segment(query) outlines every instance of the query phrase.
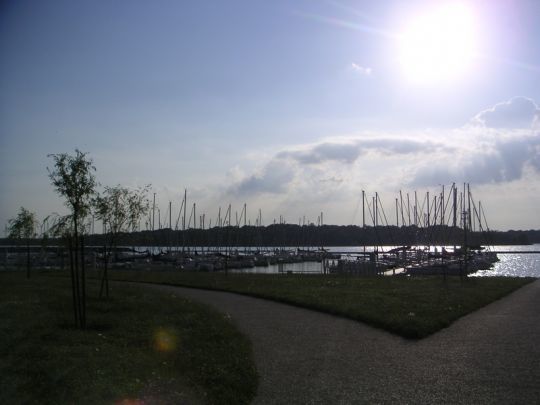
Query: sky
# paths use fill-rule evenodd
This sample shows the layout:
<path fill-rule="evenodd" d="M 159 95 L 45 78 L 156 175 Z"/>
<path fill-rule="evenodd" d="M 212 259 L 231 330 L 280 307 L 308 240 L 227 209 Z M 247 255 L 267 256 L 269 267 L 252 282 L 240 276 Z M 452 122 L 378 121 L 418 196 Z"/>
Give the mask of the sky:
<path fill-rule="evenodd" d="M 310 0 L 147 1 L 7 0 L 0 3 L 0 225 L 16 215 L 20 205 L 36 213 L 40 220 L 53 212 L 67 213 L 60 197 L 55 194 L 46 170 L 54 165 L 48 154 L 86 152 L 94 163 L 101 187 L 121 184 L 132 188 L 150 184 L 165 224 L 170 200 L 176 218 L 186 188 L 189 208 L 195 201 L 198 212 L 215 224 L 219 208 L 240 212 L 247 203 L 247 218 L 254 224 L 260 209 L 265 226 L 282 216 L 288 223 L 316 222 L 321 211 L 327 224 L 361 224 L 358 207 L 364 190 L 371 196 L 377 191 L 392 223 L 394 200 L 401 193 L 439 193 L 442 185 L 469 183 L 475 199 L 481 200 L 490 229 L 540 229 L 540 2 L 535 0 L 392 1 Z"/>

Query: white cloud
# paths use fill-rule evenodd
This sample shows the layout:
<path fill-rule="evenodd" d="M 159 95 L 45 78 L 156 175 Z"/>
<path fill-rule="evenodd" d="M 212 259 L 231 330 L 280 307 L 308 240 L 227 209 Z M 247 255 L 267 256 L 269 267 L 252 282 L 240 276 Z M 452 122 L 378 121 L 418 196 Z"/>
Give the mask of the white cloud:
<path fill-rule="evenodd" d="M 276 157 L 268 162 L 264 167 L 253 174 L 245 177 L 234 184 L 229 190 L 230 192 L 246 196 L 263 193 L 279 194 L 287 192 L 288 186 L 295 176 L 295 171 L 293 166 L 287 161 Z"/>
<path fill-rule="evenodd" d="M 508 102 L 499 104 L 475 116 L 471 124 L 452 130 L 435 130 L 396 134 L 361 134 L 345 137 L 330 137 L 317 143 L 293 146 L 276 152 L 262 169 L 237 181 L 229 190 L 246 196 L 267 193 L 287 195 L 290 199 L 293 194 L 315 190 L 322 195 L 326 195 L 325 190 L 338 190 L 343 193 L 352 192 L 357 187 L 364 186 L 387 189 L 407 185 L 413 187 L 426 187 L 455 182 L 469 182 L 475 184 L 505 183 L 522 179 L 526 170 L 540 174 L 540 132 L 530 127 L 538 110 L 532 99 L 514 98 Z M 528 122 L 528 128 L 514 128 L 501 125 L 524 125 Z M 492 128 L 496 124 L 503 127 Z"/>
<path fill-rule="evenodd" d="M 358 220 L 358 203 L 363 189 L 369 194 L 378 192 L 389 215 L 394 215 L 391 206 L 398 191 L 403 190 L 403 194 L 438 189 L 443 184 L 469 182 L 497 218 L 489 218 L 495 228 L 516 227 L 539 227 L 539 222 L 527 224 L 515 216 L 507 220 L 505 204 L 513 204 L 514 209 L 527 213 L 536 212 L 531 207 L 540 204 L 539 195 L 532 192 L 534 182 L 540 183 L 540 131 L 531 127 L 532 120 L 521 120 L 523 128 L 491 127 L 494 116 L 484 112 L 476 115 L 472 122 L 460 128 L 385 133 L 379 132 L 362 132 L 345 136 L 330 136 L 313 143 L 298 144 L 260 153 L 250 152 L 250 163 L 236 166 L 226 174 L 226 181 L 214 187 L 215 195 L 208 207 L 201 207 L 209 212 L 217 211 L 216 207 L 226 202 L 240 208 L 246 201 L 251 217 L 262 208 L 264 224 L 271 223 L 273 219 L 285 215 L 287 221 L 295 222 L 304 215 L 312 221 L 324 210 L 325 223 L 348 224 Z M 504 199 L 505 190 L 524 190 L 522 200 L 514 196 Z M 251 169 L 245 165 L 259 161 L 258 169 Z M 499 112 L 501 107 L 485 110 Z"/>
<path fill-rule="evenodd" d="M 499 130 L 485 129 L 485 132 L 471 136 L 471 132 L 467 127 L 460 130 L 466 138 L 467 144 L 463 145 L 453 154 L 441 155 L 434 159 L 426 159 L 416 170 L 411 182 L 412 186 L 426 186 L 455 181 L 479 184 L 511 182 L 521 179 L 527 167 L 531 167 L 535 171 L 540 173 L 540 134 L 527 130 L 505 130 L 505 134 L 500 134 Z"/>
<path fill-rule="evenodd" d="M 499 103 L 477 114 L 472 120 L 472 124 L 481 125 L 490 128 L 501 128 L 510 129 L 536 127 L 540 124 L 540 108 L 532 99 L 525 97 L 519 96 L 514 97 L 507 101 Z"/>
<path fill-rule="evenodd" d="M 362 75 L 368 76 L 372 74 L 372 68 L 368 67 L 364 67 L 359 65 L 355 63 L 351 63 L 350 67 L 351 67 L 352 70 Z"/>
<path fill-rule="evenodd" d="M 540 110 L 534 100 L 524 97 L 515 97 L 507 101 L 496 104 L 492 107 L 479 113 L 471 119 L 471 123 L 457 130 L 462 135 L 452 137 L 456 142 L 456 153 L 449 156 L 440 156 L 438 160 L 434 162 L 427 160 L 417 170 L 411 182 L 413 186 L 424 186 L 453 181 L 463 181 L 477 184 L 506 183 L 521 180 L 528 169 L 535 173 L 540 173 Z"/>
<path fill-rule="evenodd" d="M 443 146 L 442 144 L 422 139 L 409 139 L 387 136 L 386 135 L 379 137 L 373 137 L 359 136 L 354 138 L 350 138 L 344 141 L 340 139 L 332 139 L 313 145 L 305 145 L 280 152 L 276 155 L 281 158 L 289 158 L 294 160 L 301 164 L 315 165 L 325 162 L 338 162 L 346 164 L 352 164 L 359 158 L 367 154 L 390 155 L 407 155 L 416 153 L 433 151 Z"/>

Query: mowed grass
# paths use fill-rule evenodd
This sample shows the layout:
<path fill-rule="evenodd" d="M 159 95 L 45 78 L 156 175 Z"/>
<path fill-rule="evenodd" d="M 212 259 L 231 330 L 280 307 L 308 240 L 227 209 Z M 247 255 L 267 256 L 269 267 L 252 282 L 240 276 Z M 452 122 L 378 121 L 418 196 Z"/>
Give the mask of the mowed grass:
<path fill-rule="evenodd" d="M 47 277 L 34 273 L 29 281 L 22 272 L 3 272 L 0 277 L 0 403 L 56 404 L 173 403 L 247 404 L 254 398 L 257 386 L 257 376 L 252 356 L 251 344 L 225 316 L 207 307 L 167 293 L 151 291 L 143 286 L 112 285 L 110 299 L 97 299 L 97 283 L 89 282 L 88 290 L 87 331 L 74 329 L 70 281 L 69 277 Z"/>
<path fill-rule="evenodd" d="M 448 326 L 457 319 L 482 307 L 504 296 L 535 279 L 498 277 L 488 278 L 467 278 L 461 282 L 460 277 L 449 277 L 445 280 L 441 277 L 356 277 L 312 275 L 282 275 L 205 273 L 166 271 L 125 271 L 116 270 L 110 273 L 113 279 L 166 284 L 234 292 L 291 304 L 345 317 L 364 322 L 407 338 L 417 339 L 425 337 Z"/>

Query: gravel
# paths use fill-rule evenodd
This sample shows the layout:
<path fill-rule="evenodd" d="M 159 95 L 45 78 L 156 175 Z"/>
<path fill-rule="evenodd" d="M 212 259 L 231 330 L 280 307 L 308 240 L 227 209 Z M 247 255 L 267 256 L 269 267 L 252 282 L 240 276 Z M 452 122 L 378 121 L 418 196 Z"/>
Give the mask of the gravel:
<path fill-rule="evenodd" d="M 411 341 L 354 321 L 275 302 L 229 293 L 159 285 L 148 287 L 174 292 L 187 298 L 208 304 L 229 315 L 243 333 L 250 337 L 260 378 L 259 390 L 253 404 L 383 404 L 387 403 L 416 404 L 448 403 L 455 404 L 540 404 L 540 279 L 500 300 L 458 320 L 448 328 L 420 341 Z"/>

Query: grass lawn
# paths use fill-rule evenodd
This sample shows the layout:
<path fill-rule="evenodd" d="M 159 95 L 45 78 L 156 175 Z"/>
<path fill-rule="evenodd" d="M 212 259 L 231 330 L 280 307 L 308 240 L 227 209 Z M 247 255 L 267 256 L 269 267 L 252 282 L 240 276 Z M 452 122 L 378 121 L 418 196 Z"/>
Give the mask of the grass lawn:
<path fill-rule="evenodd" d="M 446 281 L 440 276 L 422 277 L 357 277 L 310 275 L 284 275 L 204 273 L 169 271 L 137 271 L 115 270 L 110 273 L 113 279 L 176 285 L 235 292 L 292 304 L 358 320 L 389 331 L 407 338 L 422 338 L 450 325 L 453 321 L 498 299 L 534 280 L 530 278 L 510 278 L 504 277 L 467 278 L 462 282 L 459 277 L 448 277 Z"/>
<path fill-rule="evenodd" d="M 87 331 L 73 329 L 73 315 L 69 277 L 45 277 L 36 271 L 28 281 L 23 272 L 0 272 L 0 404 L 28 403 L 45 404 L 181 403 L 187 401 L 191 403 L 248 404 L 256 394 L 257 378 L 250 343 L 225 316 L 209 308 L 170 294 L 150 291 L 142 286 L 112 285 L 110 299 L 97 299 L 97 284 L 89 281 L 88 290 Z"/>

